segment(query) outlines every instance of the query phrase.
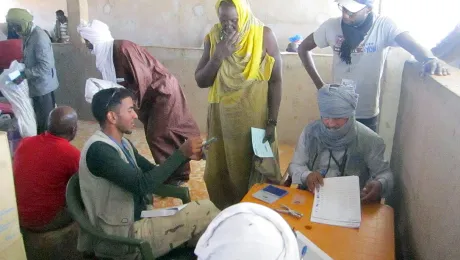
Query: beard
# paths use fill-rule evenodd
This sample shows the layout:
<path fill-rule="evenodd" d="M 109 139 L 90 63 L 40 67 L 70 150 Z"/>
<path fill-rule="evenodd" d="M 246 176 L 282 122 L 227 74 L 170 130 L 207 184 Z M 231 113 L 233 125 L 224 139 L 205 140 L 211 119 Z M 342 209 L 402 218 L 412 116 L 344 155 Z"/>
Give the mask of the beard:
<path fill-rule="evenodd" d="M 130 129 L 127 127 L 125 127 L 118 125 L 117 126 L 118 131 L 122 132 L 121 133 L 129 135 L 132 134 L 133 130 L 134 129 Z"/>

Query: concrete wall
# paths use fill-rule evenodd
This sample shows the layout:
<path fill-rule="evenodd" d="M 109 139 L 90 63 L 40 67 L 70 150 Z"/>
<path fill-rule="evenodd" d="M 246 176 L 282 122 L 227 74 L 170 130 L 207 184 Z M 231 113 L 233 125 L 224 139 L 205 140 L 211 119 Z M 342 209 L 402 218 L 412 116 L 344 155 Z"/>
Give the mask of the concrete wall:
<path fill-rule="evenodd" d="M 283 59 L 283 92 L 281 105 L 278 120 L 278 131 L 280 138 L 283 142 L 296 143 L 299 136 L 304 126 L 309 122 L 318 118 L 319 116 L 316 99 L 316 89 L 313 83 L 301 64 L 300 60 L 296 54 L 285 53 L 282 57 Z M 149 51 L 163 63 L 178 79 L 182 86 L 192 112 L 199 125 L 202 132 L 206 132 L 207 104 L 207 98 L 208 90 L 198 88 L 194 78 L 194 74 L 198 61 L 202 54 L 202 50 L 169 49 L 154 47 L 148 47 Z M 331 74 L 330 69 L 332 60 L 329 55 L 317 55 L 315 59 L 317 63 L 317 67 L 326 80 L 331 80 Z"/>
<path fill-rule="evenodd" d="M 283 74 L 284 80 L 282 101 L 279 116 L 279 125 L 278 130 L 281 141 L 289 143 L 296 143 L 299 135 L 306 124 L 319 117 L 316 99 L 316 89 L 296 54 L 283 53 Z M 83 119 L 92 120 L 89 104 L 84 101 L 84 92 L 85 80 L 90 77 L 101 77 L 94 64 L 94 59 L 86 49 L 79 49 L 71 45 L 54 44 L 58 75 L 61 86 L 57 93 L 57 101 L 61 104 L 69 104 L 76 108 Z M 202 132 L 206 132 L 207 98 L 208 90 L 197 87 L 194 77 L 196 66 L 202 54 L 202 50 L 198 49 L 147 47 L 150 53 L 163 63 L 178 79 L 187 98 L 191 110 Z M 407 57 L 403 50 L 390 52 L 382 87 L 382 111 L 380 133 L 387 144 L 387 158 L 389 158 L 393 138 L 397 107 L 399 100 L 399 88 L 401 80 L 403 58 Z M 331 79 L 331 67 L 332 59 L 331 55 L 315 54 L 315 61 L 319 72 L 328 83 Z"/>
<path fill-rule="evenodd" d="M 33 14 L 35 23 L 44 29 L 49 31 L 49 32 L 53 31 L 56 19 L 55 12 L 60 9 L 66 12 L 67 8 L 67 0 L 44 0 L 40 1 L 36 0 L 0 0 L 0 22 L 5 22 L 5 18 L 7 11 L 11 8 L 24 8 L 30 10 Z"/>
<path fill-rule="evenodd" d="M 216 0 L 173 0 L 165 1 L 139 0 L 135 1 L 129 0 L 88 0 L 89 14 L 91 19 L 98 19 L 107 23 L 111 28 L 114 38 L 131 40 L 141 45 L 146 45 L 176 47 L 200 47 L 206 34 L 212 26 L 218 21 L 215 6 Z M 336 3 L 331 0 L 250 0 L 255 15 L 275 32 L 281 49 L 285 49 L 288 43 L 288 37 L 301 33 L 305 37 L 316 29 L 320 24 L 331 16 L 336 16 L 340 14 Z"/>
<path fill-rule="evenodd" d="M 283 54 L 283 74 L 284 78 L 282 102 L 279 115 L 279 125 L 278 129 L 280 137 L 283 142 L 296 143 L 303 128 L 309 122 L 318 118 L 318 110 L 316 100 L 316 90 L 310 78 L 303 68 L 297 54 Z M 55 44 L 54 49 L 60 87 L 56 94 L 57 103 L 70 105 L 76 108 L 81 119 L 93 120 L 89 105 L 84 99 L 84 92 L 85 80 L 90 77 L 101 77 L 94 64 L 94 58 L 84 49 L 78 49 L 71 45 Z M 158 59 L 177 77 L 186 96 L 190 108 L 202 132 L 206 132 L 207 102 L 207 96 L 208 90 L 198 88 L 194 78 L 194 74 L 198 61 L 202 54 L 202 49 L 186 49 L 147 47 L 149 51 Z M 317 55 L 315 59 L 320 72 L 327 81 L 331 80 L 331 57 L 327 55 Z"/>
<path fill-rule="evenodd" d="M 90 106 L 86 101 L 84 97 L 84 92 L 86 79 L 92 77 L 101 78 L 101 75 L 95 65 L 95 57 L 88 52 L 87 49 L 81 49 L 69 44 L 53 44 L 53 48 L 55 57 L 56 67 L 58 78 L 60 85 L 56 93 L 56 102 L 61 105 L 69 105 L 76 109 L 79 115 L 80 119 L 87 120 L 94 120 L 91 113 Z"/>
<path fill-rule="evenodd" d="M 411 58 L 410 54 L 401 48 L 391 48 L 389 51 L 382 78 L 381 86 L 380 103 L 379 128 L 379 133 L 384 140 L 386 145 L 385 157 L 388 161 L 391 157 L 393 142 L 400 97 L 400 90 L 404 64 L 405 61 Z"/>
<path fill-rule="evenodd" d="M 452 77 L 430 77 L 422 78 L 418 77 L 419 69 L 412 64 L 406 64 L 404 70 L 396 132 L 391 163 L 392 168 L 397 178 L 398 189 L 394 199 L 398 216 L 398 229 L 403 242 L 403 249 L 410 251 L 414 254 L 411 259 L 460 259 L 459 239 L 460 235 L 460 224 L 459 220 L 460 212 L 459 202 L 460 194 L 460 176 L 459 172 L 460 162 L 460 120 L 459 116 L 460 106 L 459 70 L 452 70 Z"/>
<path fill-rule="evenodd" d="M 201 47 L 204 37 L 212 26 L 218 21 L 215 6 L 216 0 L 171 0 L 167 1 L 153 0 L 88 0 L 89 18 L 104 21 L 110 26 L 114 38 L 131 40 L 141 45 L 150 46 L 183 47 Z M 305 37 L 311 33 L 323 22 L 329 18 L 341 15 L 334 0 L 249 0 L 255 15 L 268 26 L 272 28 L 277 37 L 280 48 L 284 50 L 288 43 L 288 38 L 299 33 Z M 66 0 L 48 0 L 44 1 L 32 0 L 1 0 L 0 11 L 0 23 L 4 21 L 5 14 L 9 8 L 16 7 L 27 8 L 34 13 L 36 23 L 43 28 L 50 31 L 53 29 L 55 21 L 55 10 L 62 9 L 67 13 Z M 379 1 L 375 1 L 375 10 L 379 9 Z M 329 53 L 328 48 L 318 52 Z"/>

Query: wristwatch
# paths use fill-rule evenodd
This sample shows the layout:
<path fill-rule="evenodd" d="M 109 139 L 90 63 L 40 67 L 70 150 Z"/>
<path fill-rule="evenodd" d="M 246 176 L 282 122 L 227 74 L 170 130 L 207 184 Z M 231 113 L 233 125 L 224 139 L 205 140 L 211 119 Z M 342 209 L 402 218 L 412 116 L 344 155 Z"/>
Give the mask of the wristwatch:
<path fill-rule="evenodd" d="M 268 125 L 271 125 L 276 126 L 277 124 L 277 120 L 273 119 L 268 119 L 267 122 Z"/>

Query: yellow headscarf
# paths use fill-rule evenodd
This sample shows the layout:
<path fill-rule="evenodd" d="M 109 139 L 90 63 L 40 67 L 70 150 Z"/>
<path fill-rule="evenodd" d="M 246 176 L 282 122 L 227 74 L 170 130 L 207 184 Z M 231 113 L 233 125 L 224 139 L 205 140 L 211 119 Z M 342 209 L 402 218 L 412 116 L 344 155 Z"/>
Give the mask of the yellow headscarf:
<path fill-rule="evenodd" d="M 229 2 L 234 4 L 236 8 L 238 16 L 238 32 L 240 35 L 237 50 L 233 55 L 224 60 L 212 87 L 209 94 L 209 102 L 214 103 L 219 102 L 219 98 L 222 94 L 220 87 L 220 82 L 225 83 L 225 87 L 234 90 L 239 89 L 249 84 L 254 81 L 268 80 L 271 74 L 271 69 L 274 61 L 270 61 L 268 70 L 262 71 L 261 66 L 263 50 L 264 24 L 254 16 L 250 7 L 248 0 L 218 0 L 215 7 L 217 13 L 222 2 Z M 211 45 L 210 54 L 213 55 L 217 44 L 220 40 L 222 25 L 219 23 L 213 27 L 208 35 Z"/>
<path fill-rule="evenodd" d="M 10 9 L 9 9 L 7 14 L 6 17 L 6 21 L 9 23 L 15 23 L 21 25 L 21 30 L 22 28 L 21 34 L 26 35 L 30 33 L 33 23 L 33 16 L 28 10 L 19 8 L 12 8 Z"/>
<path fill-rule="evenodd" d="M 262 54 L 263 42 L 263 30 L 264 24 L 254 16 L 247 0 L 218 0 L 215 7 L 217 13 L 222 2 L 232 2 L 236 8 L 238 16 L 238 31 L 240 35 L 239 48 L 235 54 L 236 56 L 249 58 L 247 64 L 243 72 L 243 76 L 247 79 L 257 79 Z M 219 31 L 222 29 L 222 25 L 219 23 L 217 24 Z"/>

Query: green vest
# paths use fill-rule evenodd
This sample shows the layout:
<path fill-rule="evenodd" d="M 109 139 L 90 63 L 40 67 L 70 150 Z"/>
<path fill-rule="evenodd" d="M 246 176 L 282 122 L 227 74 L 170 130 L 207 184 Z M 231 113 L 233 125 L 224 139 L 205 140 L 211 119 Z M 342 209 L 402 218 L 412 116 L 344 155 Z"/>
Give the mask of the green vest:
<path fill-rule="evenodd" d="M 134 221 L 134 204 L 133 197 L 131 193 L 103 178 L 93 175 L 89 170 L 86 161 L 86 155 L 89 148 L 94 142 L 101 141 L 115 148 L 119 153 L 121 159 L 128 163 L 128 159 L 119 145 L 105 134 L 98 130 L 86 143 L 81 152 L 81 156 L 79 166 L 79 174 L 81 194 L 87 214 L 92 225 L 107 234 L 123 237 L 133 237 L 133 232 L 132 228 Z M 97 256 L 114 258 L 119 259 L 131 259 L 137 254 L 135 249 L 129 247 L 98 240 L 87 234 L 80 232 L 78 244 L 79 251 L 91 251 L 95 252 Z M 133 148 L 128 140 L 123 137 L 123 141 L 126 146 L 131 157 L 135 158 Z M 137 167 L 137 161 L 133 160 Z"/>

